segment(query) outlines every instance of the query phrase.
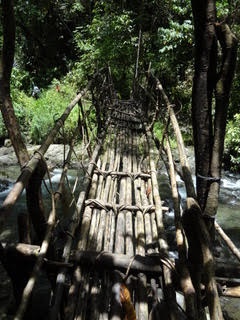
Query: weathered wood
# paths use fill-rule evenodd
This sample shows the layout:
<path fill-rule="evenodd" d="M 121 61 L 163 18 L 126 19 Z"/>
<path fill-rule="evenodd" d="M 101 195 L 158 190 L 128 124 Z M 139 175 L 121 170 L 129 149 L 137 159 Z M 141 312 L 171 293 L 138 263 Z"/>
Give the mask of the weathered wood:
<path fill-rule="evenodd" d="M 156 174 L 156 170 L 154 160 L 154 146 L 153 141 L 151 135 L 149 131 L 146 132 L 149 149 L 149 158 L 151 174 L 152 186 L 153 199 L 155 204 L 156 209 L 155 214 L 156 212 L 156 217 L 158 233 L 159 237 L 158 240 L 160 253 L 161 253 L 168 257 L 168 245 L 166 239 L 163 221 L 163 213 L 162 209 L 161 200 L 158 190 L 158 183 Z M 169 316 L 171 320 L 175 320 L 178 319 L 179 313 L 177 306 L 176 300 L 176 296 L 172 281 L 171 272 L 167 266 L 163 265 L 163 290 L 165 298 L 169 308 Z"/>
<path fill-rule="evenodd" d="M 28 186 L 26 188 L 26 198 L 29 215 L 31 221 L 37 237 L 37 241 L 34 243 L 42 243 L 46 230 L 47 225 L 46 222 L 46 216 L 43 203 L 41 185 L 42 187 L 42 181 L 46 173 L 47 169 L 47 165 L 43 158 L 41 159 L 32 174 L 29 180 Z"/>
<path fill-rule="evenodd" d="M 68 263 L 72 246 L 73 241 L 73 237 L 76 231 L 79 224 L 84 207 L 84 202 L 89 192 L 92 177 L 102 144 L 103 135 L 99 140 L 95 148 L 85 176 L 86 185 L 84 190 L 79 195 L 77 203 L 77 207 L 73 215 L 73 222 L 70 227 L 69 236 L 65 245 L 62 258 L 65 263 Z M 50 320 L 57 319 L 62 300 L 66 278 L 67 270 L 66 268 L 62 268 L 62 270 L 58 274 L 56 280 L 56 288 L 54 292 L 54 301 L 50 311 Z M 72 313 L 74 309 L 71 305 L 66 307 L 69 312 Z M 75 283 L 71 289 L 74 293 L 76 288 Z M 77 269 L 75 273 L 75 277 L 76 279 L 79 272 Z M 75 301 L 73 298 L 70 302 Z M 89 220 L 86 223 L 88 224 Z M 75 296 L 75 293 L 72 294 Z"/>
<path fill-rule="evenodd" d="M 126 254 L 130 255 L 134 255 L 135 249 L 134 237 L 133 226 L 133 215 L 131 211 L 126 211 L 125 218 L 126 223 L 125 228 L 126 232 L 125 243 L 126 251 L 125 249 Z M 128 132 L 128 141 L 127 141 L 129 149 L 127 154 L 126 169 L 130 171 L 132 171 L 132 150 L 133 146 L 132 143 L 132 138 L 130 134 L 130 132 Z M 130 177 L 126 177 L 126 194 L 125 203 L 131 203 L 133 202 L 132 195 L 132 180 Z M 125 170 L 124 166 L 122 170 Z"/>
<path fill-rule="evenodd" d="M 73 263 L 78 263 L 82 256 L 87 257 L 86 265 L 88 262 L 88 257 L 90 260 L 90 264 L 94 264 L 95 258 L 98 257 L 98 265 L 100 265 L 102 260 L 106 258 L 107 262 L 109 258 L 110 263 L 109 268 L 113 268 L 111 266 L 112 261 L 115 260 L 114 264 L 117 268 L 121 268 L 126 269 L 132 257 L 124 254 L 122 256 L 125 260 L 125 266 L 118 265 L 118 255 L 113 253 L 104 251 L 100 252 L 96 252 L 78 250 L 76 251 L 72 251 L 69 259 L 69 263 L 60 262 L 56 261 L 52 261 L 47 259 L 44 260 L 44 264 L 47 269 L 49 267 L 53 269 L 58 270 L 62 265 L 66 264 L 66 267 L 72 268 Z M 39 254 L 40 250 L 40 246 L 22 243 L 14 244 L 3 244 L 3 250 L 8 255 L 7 251 L 12 257 L 19 256 L 23 261 L 26 257 L 26 265 L 28 260 L 29 259 L 35 262 L 36 258 Z M 224 261 L 217 259 L 216 262 L 216 279 L 222 282 L 228 282 L 232 284 L 239 283 L 240 279 L 240 268 L 239 264 L 234 263 L 230 265 Z M 136 254 L 136 261 L 138 261 L 138 256 L 140 256 L 140 263 L 142 262 L 141 257 L 143 257 L 143 264 L 147 264 L 149 260 L 149 274 L 152 271 L 157 274 L 161 270 L 158 258 L 156 254 L 152 255 L 152 257 L 150 253 L 145 256 L 141 254 Z M 175 261 L 177 271 L 181 266 L 177 258 Z M 143 270 L 133 266 L 133 270 L 141 271 Z M 79 264 L 85 264 L 84 260 Z M 81 255 L 78 259 L 78 252 Z M 105 268 L 104 264 L 101 269 Z M 116 259 L 113 257 L 116 256 Z"/>
<path fill-rule="evenodd" d="M 90 199 L 86 200 L 86 206 L 91 206 L 89 207 L 99 209 L 103 209 L 106 211 L 112 210 L 115 211 L 115 214 L 119 213 L 122 211 L 134 211 L 132 212 L 140 211 L 143 213 L 152 212 L 156 210 L 156 209 L 155 205 L 151 205 L 141 206 L 124 204 L 117 204 L 105 203 L 100 200 L 96 199 Z M 164 206 L 161 207 L 162 211 L 168 211 L 169 209 L 168 207 Z"/>
<path fill-rule="evenodd" d="M 30 244 L 31 242 L 30 230 L 30 226 L 29 215 L 26 213 L 20 213 L 18 216 L 18 228 L 19 242 L 21 243 L 25 243 Z"/>
<path fill-rule="evenodd" d="M 195 289 L 192 282 L 191 277 L 189 270 L 187 266 L 187 254 L 186 241 L 183 228 L 181 221 L 181 211 L 180 200 L 177 187 L 176 176 L 173 160 L 172 154 L 169 142 L 167 136 L 166 141 L 166 148 L 168 157 L 168 161 L 172 191 L 172 196 L 174 208 L 175 218 L 176 235 L 176 239 L 178 250 L 180 267 L 179 270 L 181 277 L 180 282 L 183 293 L 185 298 L 186 308 L 186 313 L 189 319 L 193 319 L 198 320 L 198 315 L 196 294 Z"/>
<path fill-rule="evenodd" d="M 177 142 L 177 144 L 182 171 L 183 176 L 188 196 L 191 197 L 196 198 L 196 194 L 192 178 L 192 174 L 191 171 L 186 155 L 185 148 L 180 128 L 174 111 L 174 105 L 170 103 L 170 102 L 162 86 L 162 85 L 158 79 L 154 77 L 155 80 L 157 85 L 157 89 L 161 92 L 162 95 L 167 108 L 174 131 Z"/>
<path fill-rule="evenodd" d="M 216 282 L 215 278 L 215 263 L 213 255 L 211 251 L 210 240 L 209 233 L 205 224 L 202 217 L 202 212 L 198 204 L 195 199 L 189 197 L 187 200 L 187 207 L 193 219 L 192 221 L 195 225 L 194 230 L 198 231 L 197 232 L 197 237 L 199 244 L 201 248 L 202 258 L 202 264 L 203 262 L 201 273 L 204 272 L 204 277 L 202 280 L 205 286 L 206 293 L 211 314 L 222 314 Z M 200 278 L 198 286 L 200 291 Z"/>
<path fill-rule="evenodd" d="M 37 260 L 34 266 L 31 277 L 29 279 L 25 287 L 22 295 L 22 299 L 17 311 L 15 318 L 17 320 L 19 320 L 23 318 L 31 296 L 33 289 L 38 278 L 48 250 L 53 228 L 55 224 L 56 218 L 56 204 L 60 199 L 63 188 L 63 183 L 65 179 L 68 168 L 69 163 L 73 150 L 73 145 L 71 145 L 68 153 L 67 160 L 65 163 L 61 176 L 58 188 L 56 193 L 53 193 L 53 190 L 51 190 L 52 208 L 50 212 L 48 217 L 47 224 L 45 232 L 38 256 L 37 255 Z M 36 185 L 39 186 L 39 184 Z"/>
<path fill-rule="evenodd" d="M 240 262 L 240 253 L 239 249 L 238 249 L 227 235 L 216 221 L 215 222 L 215 226 L 216 230 L 223 240 L 224 240 L 228 247 L 234 255 L 234 257 L 235 255 Z"/>
<path fill-rule="evenodd" d="M 131 256 L 123 254 L 118 253 L 114 253 L 89 251 L 77 251 L 72 255 L 72 260 L 81 265 L 89 266 L 89 268 L 92 266 L 96 266 L 100 271 L 109 270 L 119 269 L 123 272 L 127 270 L 131 261 L 130 273 L 142 272 L 153 275 L 160 275 L 162 269 L 160 265 L 160 256 L 155 256 L 155 255 L 151 257 L 151 255 L 147 256 L 137 255 Z"/>

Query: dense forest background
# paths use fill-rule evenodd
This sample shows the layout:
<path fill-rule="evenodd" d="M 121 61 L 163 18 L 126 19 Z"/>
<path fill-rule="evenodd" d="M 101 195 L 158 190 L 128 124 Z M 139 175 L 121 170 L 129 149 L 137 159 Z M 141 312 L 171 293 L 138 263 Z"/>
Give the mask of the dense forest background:
<path fill-rule="evenodd" d="M 171 100 L 179 110 L 178 115 L 186 142 L 192 144 L 191 113 L 192 82 L 194 70 L 194 54 L 193 21 L 191 4 L 190 0 L 114 1 L 93 1 L 77 0 L 65 1 L 59 0 L 30 1 L 15 1 L 16 36 L 15 49 L 15 57 L 11 81 L 11 93 L 15 111 L 20 123 L 22 133 L 26 142 L 36 144 L 41 143 L 44 137 L 54 122 L 60 115 L 76 92 L 83 87 L 94 72 L 102 67 L 110 66 L 115 86 L 121 98 L 128 98 L 131 93 L 133 82 L 140 34 L 139 76 L 143 75 L 150 68 L 163 84 Z M 238 64 L 231 94 L 225 143 L 225 164 L 228 169 L 238 170 L 240 166 L 240 111 L 239 107 L 240 89 L 240 68 Z M 226 21 L 238 39 L 240 35 L 240 0 L 217 1 L 217 12 L 219 22 Z M 69 120 L 66 134 L 71 132 L 78 118 L 77 111 Z M 1 118 L 0 123 L 0 137 L 7 138 L 7 132 Z M 39 98 L 33 98 L 33 90 L 36 86 L 40 89 Z M 3 35 L 0 30 L 0 47 L 2 47 Z"/>

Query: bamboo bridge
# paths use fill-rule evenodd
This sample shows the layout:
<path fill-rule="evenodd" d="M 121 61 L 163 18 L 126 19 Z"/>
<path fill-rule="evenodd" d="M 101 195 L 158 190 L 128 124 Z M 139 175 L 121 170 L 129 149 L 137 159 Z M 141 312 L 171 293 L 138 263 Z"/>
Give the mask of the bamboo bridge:
<path fill-rule="evenodd" d="M 157 148 L 152 132 L 153 123 L 159 116 L 158 96 L 149 98 L 148 107 L 144 107 L 146 100 L 120 100 L 113 94 L 111 81 L 106 86 L 106 78 L 101 78 L 102 90 L 91 89 L 93 101 L 95 105 L 98 127 L 95 145 L 91 143 L 86 123 L 87 117 L 81 99 L 90 91 L 89 87 L 78 94 L 55 125 L 43 144 L 23 169 L 16 183 L 1 207 L 1 223 L 4 225 L 22 191 L 26 187 L 30 219 L 38 241 L 30 241 L 28 222 L 22 223 L 19 243 L 12 245 L 1 244 L 1 261 L 11 278 L 17 306 L 13 319 L 115 319 L 204 319 L 199 313 L 200 308 L 196 306 L 199 294 L 192 284 L 191 271 L 187 259 L 187 243 L 181 220 L 182 208 L 176 181 L 176 166 L 174 162 L 168 137 L 168 128 L 172 122 L 172 131 L 176 134 L 183 181 L 185 182 L 188 208 L 198 208 L 195 202 L 195 191 L 180 131 L 173 108 L 159 82 L 154 83 L 165 104 L 164 111 L 166 123 L 165 134 L 165 146 Z M 89 162 L 85 169 L 85 177 L 78 195 L 73 189 L 68 205 L 75 208 L 70 216 L 63 215 L 68 224 L 59 232 L 62 216 L 58 211 L 58 204 L 64 196 L 66 184 L 68 187 L 67 172 L 74 154 L 74 143 L 69 144 L 68 153 L 63 164 L 62 175 L 57 191 L 50 190 L 52 206 L 49 213 L 42 212 L 38 205 L 38 192 L 44 176 L 50 176 L 44 154 L 76 104 L 82 112 L 79 123 L 82 140 L 87 143 L 84 151 L 88 150 Z M 163 217 L 171 210 L 162 201 L 158 178 L 158 161 L 165 160 L 172 188 L 173 207 L 175 215 L 174 233 L 178 257 L 177 262 L 169 256 L 169 249 Z M 48 282 L 50 294 L 46 294 L 47 304 L 39 301 L 45 313 L 40 315 L 34 313 L 34 288 L 44 274 Z M 209 277 L 207 284 L 211 284 L 210 294 L 215 294 L 214 304 L 209 304 L 210 319 L 218 319 L 211 316 L 221 311 L 214 277 Z M 199 227 L 202 246 L 208 246 L 209 239 L 199 218 Z M 211 251 L 202 259 L 212 261 Z M 181 304 L 176 297 L 177 291 L 185 302 Z M 155 106 L 152 110 L 149 106 L 153 101 Z M 141 94 L 147 96 L 142 87 Z M 80 132 L 76 131 L 75 136 Z"/>

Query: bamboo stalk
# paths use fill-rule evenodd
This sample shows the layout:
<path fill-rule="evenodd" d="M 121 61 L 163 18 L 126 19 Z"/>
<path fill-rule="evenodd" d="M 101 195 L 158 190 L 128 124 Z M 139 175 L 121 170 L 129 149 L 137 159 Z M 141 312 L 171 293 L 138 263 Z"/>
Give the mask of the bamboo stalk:
<path fill-rule="evenodd" d="M 106 224 L 106 231 L 104 239 L 104 251 L 108 251 L 112 252 L 113 251 L 113 247 L 115 224 L 115 214 L 113 210 L 110 210 L 107 215 Z M 111 186 L 110 191 L 108 196 L 108 200 L 112 203 L 116 203 L 116 199 L 117 185 L 118 184 L 117 179 L 112 179 L 111 182 Z M 118 170 L 120 163 L 120 157 L 118 144 L 118 140 L 116 138 L 116 144 L 117 146 L 115 151 L 115 155 L 114 170 Z"/>
<path fill-rule="evenodd" d="M 68 263 L 44 259 L 44 267 L 52 271 L 52 272 L 57 271 L 63 266 L 67 268 L 72 268 L 73 263 L 89 266 L 90 265 L 95 265 L 102 270 L 110 270 L 114 268 L 121 269 L 125 272 L 131 261 L 132 256 L 114 254 L 114 253 L 102 251 L 102 252 L 74 250 L 71 253 L 70 259 Z M 26 259 L 24 263 L 27 264 L 29 260 L 35 262 L 40 250 L 40 246 L 22 243 L 12 244 L 7 245 L 3 242 L 3 249 L 6 254 L 10 253 L 11 257 L 18 257 L 22 260 Z M 159 275 L 161 272 L 161 268 L 155 255 L 143 255 L 140 253 L 136 253 L 130 270 L 134 273 L 141 271 L 150 275 Z M 240 269 L 239 264 L 229 265 L 224 261 L 219 260 L 216 264 L 216 278 L 219 282 L 233 284 L 240 284 Z M 177 258 L 175 262 L 177 269 L 179 262 Z M 108 261 L 108 255 L 110 255 L 109 262 Z M 125 261 L 123 263 L 118 261 Z M 144 266 L 139 267 L 140 264 Z"/>
<path fill-rule="evenodd" d="M 138 179 L 138 177 L 147 179 L 151 177 L 151 175 L 150 174 L 141 172 L 136 170 L 135 172 L 134 169 L 132 174 L 132 172 L 128 170 L 127 172 L 116 171 L 112 170 L 114 171 L 107 170 L 109 171 L 98 170 L 100 169 L 94 171 L 96 172 L 94 173 L 101 174 L 104 176 L 108 176 L 109 175 L 113 177 L 123 176 L 126 177 L 130 177 L 132 179 Z"/>
<path fill-rule="evenodd" d="M 138 205 L 119 204 L 109 203 L 105 203 L 100 200 L 96 199 L 89 199 L 87 200 L 86 201 L 86 206 L 88 206 L 92 208 L 100 209 L 104 209 L 106 211 L 112 210 L 116 210 L 118 212 L 126 211 L 131 211 L 135 212 L 136 211 L 140 211 L 144 213 L 156 211 L 156 206 L 147 204 L 147 205 L 139 207 Z M 161 207 L 163 213 L 163 211 L 168 211 L 169 209 L 168 207 L 164 206 Z M 145 187 L 145 194 L 146 192 L 147 191 Z"/>
<path fill-rule="evenodd" d="M 86 181 L 86 186 L 85 190 L 80 193 L 77 203 L 77 207 L 74 213 L 73 218 L 74 223 L 72 224 L 69 231 L 72 236 L 68 238 L 67 242 L 64 248 L 63 255 L 63 261 L 68 263 L 72 246 L 73 237 L 79 224 L 84 206 L 84 202 L 89 192 L 91 181 L 88 177 L 92 177 L 97 159 L 102 145 L 102 141 L 103 137 L 101 137 L 97 145 L 94 150 L 91 161 L 89 164 L 85 177 Z M 64 285 L 66 279 L 66 275 L 67 271 L 64 267 L 57 275 L 56 283 L 55 296 L 55 300 L 50 312 L 50 319 L 52 320 L 57 319 L 63 295 Z M 70 314 L 74 308 L 70 308 L 73 306 L 68 304 L 67 309 Z M 71 288 L 72 292 L 74 290 Z M 73 298 L 71 302 L 74 300 Z"/>
<path fill-rule="evenodd" d="M 231 251 L 236 257 L 240 262 L 240 252 L 239 250 L 232 241 L 227 235 L 216 221 L 215 222 L 215 226 L 216 230 L 223 240 L 224 240 L 228 247 Z"/>
<path fill-rule="evenodd" d="M 99 226 L 97 231 L 97 246 L 96 248 L 98 252 L 104 248 L 104 236 L 106 232 L 106 225 L 108 213 L 107 214 L 105 210 L 101 210 Z M 105 185 L 102 191 L 102 195 L 101 197 L 103 202 L 104 202 L 108 201 L 111 190 L 112 185 L 111 183 L 112 181 L 111 176 L 107 176 L 105 180 Z M 114 158 L 115 154 L 113 148 L 113 141 L 109 147 L 109 169 L 112 170 L 114 166 Z"/>
<path fill-rule="evenodd" d="M 135 246 L 133 240 L 133 219 L 132 212 L 130 211 L 126 211 L 125 219 L 126 221 L 126 226 L 125 224 L 126 232 L 125 240 L 126 246 L 126 254 L 133 255 L 135 251 L 134 246 Z M 127 160 L 126 165 L 128 170 L 132 171 L 132 143 L 131 139 L 130 132 L 127 133 L 128 137 L 128 146 L 129 148 L 127 156 Z M 126 179 L 126 195 L 125 202 L 127 203 L 131 203 L 132 205 L 132 180 L 129 176 Z M 122 170 L 125 170 L 124 166 Z"/>
<path fill-rule="evenodd" d="M 160 253 L 163 253 L 168 258 L 168 245 L 166 240 L 163 222 L 162 208 L 161 203 L 161 199 L 158 190 L 158 183 L 156 173 L 156 169 L 155 167 L 153 149 L 154 151 L 154 145 L 149 131 L 146 132 L 147 141 L 149 148 L 149 160 L 151 173 L 152 183 L 152 191 L 156 209 L 156 217 L 159 239 L 158 238 Z M 163 289 L 164 293 L 169 309 L 169 315 L 171 320 L 175 320 L 178 319 L 178 311 L 176 301 L 176 296 L 171 277 L 171 272 L 167 266 L 163 265 L 163 273 L 164 285 Z"/>
<path fill-rule="evenodd" d="M 91 219 L 89 232 L 88 235 L 87 247 L 90 251 L 91 250 L 95 249 L 97 242 L 97 237 L 96 239 L 97 232 L 95 231 L 99 228 L 98 227 L 100 216 L 100 210 L 98 210 L 102 208 L 94 208 Z M 101 200 L 101 196 L 103 188 L 104 182 L 104 178 L 103 176 L 99 176 L 97 187 L 96 198 Z M 107 165 L 108 149 L 101 158 L 102 158 L 101 165 L 101 169 L 102 167 L 104 171 Z M 85 207 L 86 205 L 86 200 L 85 202 Z"/>
<path fill-rule="evenodd" d="M 143 213 L 139 210 L 137 210 L 136 215 L 135 238 L 136 236 L 136 253 L 142 255 L 146 254 L 145 253 L 145 237 L 144 224 Z M 135 203 L 136 205 L 140 205 L 141 201 L 140 190 L 141 180 L 140 176 L 137 180 L 134 180 L 134 189 Z M 133 156 L 133 171 L 137 171 L 138 170 L 138 166 L 135 152 L 133 150 L 132 158 Z M 135 135 L 134 136 L 134 145 L 135 147 L 137 141 Z"/>
<path fill-rule="evenodd" d="M 185 298 L 186 308 L 186 313 L 189 319 L 193 319 L 197 320 L 199 319 L 197 307 L 197 303 L 195 290 L 192 283 L 191 277 L 189 271 L 187 267 L 187 255 L 186 240 L 184 236 L 183 229 L 181 221 L 181 216 L 180 201 L 178 192 L 174 166 L 171 149 L 169 142 L 167 137 L 166 142 L 166 147 L 168 158 L 168 162 L 170 174 L 170 178 L 172 190 L 172 195 L 174 207 L 175 218 L 176 236 L 176 240 L 178 249 L 180 266 L 179 271 L 181 275 L 180 283 Z"/>
<path fill-rule="evenodd" d="M 181 165 L 183 172 L 183 176 L 185 184 L 187 190 L 187 194 L 191 197 L 196 198 L 196 195 L 194 185 L 192 179 L 191 171 L 186 155 L 185 148 L 181 132 L 176 116 L 174 111 L 173 106 L 170 102 L 159 80 L 155 78 L 155 80 L 157 83 L 157 89 L 160 91 L 162 95 L 168 110 L 171 122 L 175 133 L 180 160 Z"/>
<path fill-rule="evenodd" d="M 86 206 L 84 211 L 82 220 L 81 224 L 81 228 L 79 236 L 78 246 L 77 246 L 79 250 L 83 250 L 87 247 L 88 235 L 90 227 L 92 214 L 93 209 L 92 209 L 88 206 Z M 89 192 L 89 196 L 94 197 L 97 191 L 98 174 L 97 176 L 94 172 L 92 179 L 91 180 L 91 188 Z M 100 166 L 101 161 L 98 158 L 97 166 Z"/>
<path fill-rule="evenodd" d="M 148 317 L 147 291 L 146 287 L 147 283 L 146 276 L 144 273 L 138 273 L 137 288 L 135 295 L 135 300 L 136 300 L 135 304 L 137 319 L 147 319 Z M 136 247 L 136 251 L 143 256 L 145 256 L 145 248 L 147 239 L 144 238 L 147 237 L 147 233 L 146 226 L 144 226 L 144 218 L 149 214 L 145 213 L 143 216 L 143 212 L 137 211 L 136 231 L 137 242 Z M 138 180 L 134 180 L 134 191 L 136 204 L 141 205 L 145 205 L 141 198 L 142 188 L 142 182 L 144 185 L 144 181 L 140 177 Z M 133 163 L 133 170 L 140 170 L 140 164 L 136 162 L 136 157 L 133 149 L 132 151 Z M 131 133 L 133 134 L 134 144 L 136 150 L 138 140 L 135 134 Z"/>
<path fill-rule="evenodd" d="M 115 247 L 114 250 L 117 253 L 124 253 L 125 251 L 125 215 L 124 211 L 120 211 L 117 216 L 116 231 Z M 119 205 L 123 205 L 125 204 L 126 188 L 126 177 L 122 177 L 120 181 L 119 192 Z M 126 162 L 127 160 L 126 155 L 124 150 L 125 140 L 125 136 L 124 132 L 121 132 L 120 138 L 121 148 L 121 155 L 122 167 L 126 168 Z"/>
<path fill-rule="evenodd" d="M 49 214 L 45 235 L 38 255 L 37 260 L 33 269 L 31 277 L 28 282 L 22 294 L 22 299 L 14 319 L 18 320 L 22 319 L 26 310 L 33 289 L 35 285 L 36 281 L 38 277 L 46 255 L 51 237 L 52 230 L 54 226 L 56 218 L 56 211 L 55 207 L 56 203 L 60 200 L 64 182 L 68 168 L 68 164 L 70 160 L 72 153 L 73 149 L 71 144 L 71 146 L 68 153 L 67 160 L 63 169 L 58 188 L 57 192 L 54 194 L 52 194 L 52 209 Z"/>

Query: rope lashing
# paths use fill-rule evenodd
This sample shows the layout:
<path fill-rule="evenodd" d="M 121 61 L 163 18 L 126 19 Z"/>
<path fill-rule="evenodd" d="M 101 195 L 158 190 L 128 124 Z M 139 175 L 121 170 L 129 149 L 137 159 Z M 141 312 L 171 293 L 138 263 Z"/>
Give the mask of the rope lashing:
<path fill-rule="evenodd" d="M 221 177 L 213 177 L 200 175 L 198 172 L 197 177 L 203 180 L 205 180 L 211 182 L 216 182 L 220 183 L 221 181 Z"/>

